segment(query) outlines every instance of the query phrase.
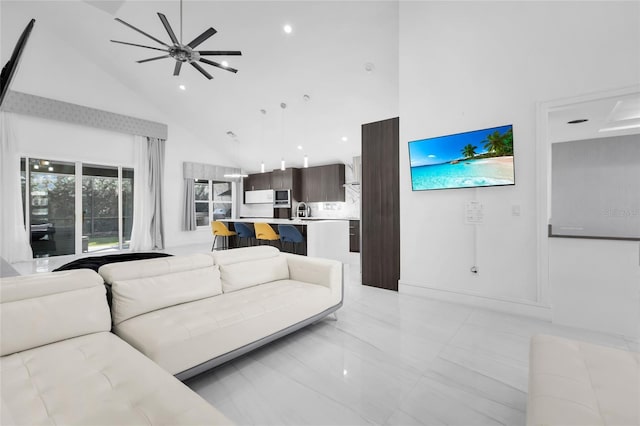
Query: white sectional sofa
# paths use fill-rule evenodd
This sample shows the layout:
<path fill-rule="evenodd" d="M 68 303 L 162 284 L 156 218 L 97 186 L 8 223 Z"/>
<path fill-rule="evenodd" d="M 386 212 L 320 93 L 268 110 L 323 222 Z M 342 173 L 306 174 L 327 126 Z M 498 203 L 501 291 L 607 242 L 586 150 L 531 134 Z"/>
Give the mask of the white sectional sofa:
<path fill-rule="evenodd" d="M 259 246 L 200 254 L 108 264 L 101 267 L 98 272 L 111 287 L 112 301 L 113 332 L 136 348 L 167 371 L 182 380 L 202 372 L 321 319 L 342 306 L 343 292 L 342 264 L 338 261 L 287 254 L 269 246 Z"/>
<path fill-rule="evenodd" d="M 134 424 L 157 425 L 201 425 L 230 424 L 229 420 L 181 382 L 111 332 L 111 319 L 102 278 L 93 271 L 85 269 L 0 279 L 1 356 L 0 361 L 0 424 L 5 425 L 126 425 Z"/>
<path fill-rule="evenodd" d="M 583 342 L 547 335 L 537 335 L 532 338 L 530 348 L 529 387 L 527 409 L 527 426 L 544 425 L 640 425 L 640 354 Z"/>

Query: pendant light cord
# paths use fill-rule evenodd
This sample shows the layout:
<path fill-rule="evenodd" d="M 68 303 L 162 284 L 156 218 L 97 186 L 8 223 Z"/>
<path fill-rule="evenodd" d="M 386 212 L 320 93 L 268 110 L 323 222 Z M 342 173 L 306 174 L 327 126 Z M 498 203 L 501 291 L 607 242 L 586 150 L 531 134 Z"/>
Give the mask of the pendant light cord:
<path fill-rule="evenodd" d="M 183 2 L 184 1 L 180 0 L 180 44 L 182 44 L 183 32 L 182 27 L 183 29 Z"/>

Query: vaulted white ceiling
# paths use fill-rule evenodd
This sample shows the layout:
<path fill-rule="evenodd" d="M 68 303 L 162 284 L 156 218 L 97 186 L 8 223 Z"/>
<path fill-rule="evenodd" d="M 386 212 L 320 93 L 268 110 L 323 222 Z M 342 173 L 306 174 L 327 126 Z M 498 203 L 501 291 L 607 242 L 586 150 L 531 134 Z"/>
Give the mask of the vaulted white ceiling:
<path fill-rule="evenodd" d="M 3 0 L 3 23 L 10 19 L 6 14 L 11 13 L 25 25 L 24 17 L 37 17 L 36 28 L 44 26 L 72 49 L 139 94 L 207 143 L 214 144 L 248 172 L 258 171 L 263 160 L 268 170 L 278 168 L 283 157 L 289 166 L 302 166 L 303 156 L 308 155 L 310 165 L 338 162 L 350 163 L 353 156 L 360 155 L 360 124 L 398 116 L 398 2 L 338 1 L 183 1 L 183 41 L 188 42 L 210 26 L 219 31 L 197 48 L 205 50 L 242 50 L 243 56 L 210 57 L 214 60 L 226 60 L 240 72 L 235 74 L 206 65 L 202 65 L 215 79 L 208 80 L 192 67 L 184 65 L 179 77 L 173 77 L 174 59 L 166 59 L 140 64 L 135 61 L 161 55 L 158 51 L 110 43 L 111 39 L 158 47 L 154 41 L 115 21 L 115 16 L 168 43 L 169 38 L 156 13 L 164 13 L 178 36 L 180 32 L 180 2 L 176 1 L 29 1 L 9 2 Z M 41 64 L 49 69 L 66 67 L 65 57 L 60 57 L 53 63 Z M 292 34 L 285 34 L 283 27 L 287 23 L 293 27 Z M 2 51 L 2 60 L 6 61 L 8 52 Z M 183 91 L 177 87 L 182 84 L 187 88 Z M 143 110 L 138 117 L 146 118 Z M 91 98 L 85 104 L 91 106 Z"/>

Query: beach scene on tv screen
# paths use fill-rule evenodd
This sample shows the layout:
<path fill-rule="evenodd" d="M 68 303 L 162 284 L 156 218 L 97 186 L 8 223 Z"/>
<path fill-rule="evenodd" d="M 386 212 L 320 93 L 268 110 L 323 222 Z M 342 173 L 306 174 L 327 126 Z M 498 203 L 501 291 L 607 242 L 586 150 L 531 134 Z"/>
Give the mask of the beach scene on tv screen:
<path fill-rule="evenodd" d="M 514 185 L 513 134 L 512 124 L 498 127 L 408 142 L 411 170 L 412 190 L 422 190 L 509 185 Z"/>

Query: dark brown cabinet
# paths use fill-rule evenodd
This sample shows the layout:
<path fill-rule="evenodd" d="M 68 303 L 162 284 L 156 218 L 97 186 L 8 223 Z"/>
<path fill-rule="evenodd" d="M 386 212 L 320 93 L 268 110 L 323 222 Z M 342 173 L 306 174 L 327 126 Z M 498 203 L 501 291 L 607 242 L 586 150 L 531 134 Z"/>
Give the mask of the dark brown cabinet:
<path fill-rule="evenodd" d="M 271 171 L 266 173 L 262 173 L 252 174 L 243 179 L 243 191 L 272 189 L 271 186 Z"/>
<path fill-rule="evenodd" d="M 302 169 L 302 201 L 309 202 L 345 202 L 345 192 L 343 186 L 345 182 L 345 168 L 344 164 L 333 164 L 329 165 L 313 167 Z"/>
<path fill-rule="evenodd" d="M 283 170 L 275 170 L 271 172 L 271 189 L 287 189 L 291 190 L 291 196 L 296 200 L 300 200 L 301 194 L 301 174 L 300 169 L 294 168 L 290 168 Z"/>
<path fill-rule="evenodd" d="M 360 220 L 349 220 L 349 240 L 350 252 L 360 252 Z"/>
<path fill-rule="evenodd" d="M 320 188 L 321 178 L 320 167 L 312 167 L 308 168 L 302 169 L 302 201 L 307 202 L 312 202 L 321 201 L 321 192 Z"/>
<path fill-rule="evenodd" d="M 361 256 L 362 284 L 397 291 L 400 274 L 399 168 L 399 117 L 387 120 L 362 125 L 362 168 L 361 191 L 361 228 L 362 233 Z"/>

